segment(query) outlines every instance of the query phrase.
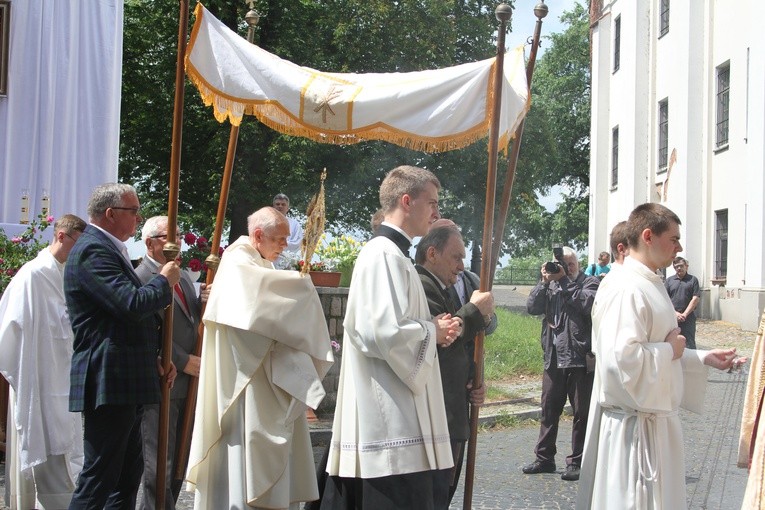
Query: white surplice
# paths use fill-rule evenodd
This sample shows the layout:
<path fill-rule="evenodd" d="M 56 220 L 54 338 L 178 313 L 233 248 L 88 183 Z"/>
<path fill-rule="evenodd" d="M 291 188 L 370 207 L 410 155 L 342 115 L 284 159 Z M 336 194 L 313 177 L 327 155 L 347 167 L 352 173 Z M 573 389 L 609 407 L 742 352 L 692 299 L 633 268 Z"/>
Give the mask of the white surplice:
<path fill-rule="evenodd" d="M 332 476 L 359 478 L 371 478 L 450 468 L 453 464 L 437 355 L 435 326 L 431 322 L 427 301 L 419 276 L 411 262 L 392 241 L 384 237 L 375 237 L 365 245 L 356 261 L 344 322 L 343 356 L 327 471 Z"/>
<path fill-rule="evenodd" d="M 321 380 L 333 363 L 329 335 L 319 298 L 310 279 L 293 271 L 277 271 L 251 246 L 247 237 L 242 237 L 224 253 L 204 315 L 205 330 L 196 413 L 187 479 L 196 489 L 194 509 L 247 508 L 296 508 L 299 502 L 318 499 L 318 492 L 310 438 L 305 413 L 308 406 L 315 408 L 325 395 Z"/>
<path fill-rule="evenodd" d="M 64 456 L 69 465 L 69 473 L 73 482 L 82 467 L 83 457 L 82 422 L 80 413 L 70 413 L 68 409 L 69 378 L 73 346 L 73 335 L 66 308 L 63 290 L 63 265 L 56 260 L 48 249 L 43 249 L 36 258 L 24 265 L 14 277 L 0 299 L 0 372 L 8 381 L 12 389 L 12 407 L 8 412 L 14 419 L 8 425 L 9 443 L 17 446 L 7 454 L 14 456 L 10 463 L 14 468 L 10 474 L 13 479 L 5 481 L 18 491 L 25 491 L 23 480 L 31 480 L 31 469 L 46 462 L 49 456 Z M 13 499 L 32 497 L 30 505 L 34 506 L 34 493 L 17 493 L 11 495 Z"/>
<path fill-rule="evenodd" d="M 706 352 L 686 349 L 681 359 L 673 360 L 672 346 L 663 340 L 677 325 L 675 312 L 660 277 L 638 261 L 628 257 L 621 268 L 616 268 L 601 282 L 593 307 L 593 348 L 597 361 L 576 509 L 686 509 L 685 470 L 682 429 L 678 413 L 680 407 L 701 413 L 705 391 L 707 370 L 702 361 Z"/>

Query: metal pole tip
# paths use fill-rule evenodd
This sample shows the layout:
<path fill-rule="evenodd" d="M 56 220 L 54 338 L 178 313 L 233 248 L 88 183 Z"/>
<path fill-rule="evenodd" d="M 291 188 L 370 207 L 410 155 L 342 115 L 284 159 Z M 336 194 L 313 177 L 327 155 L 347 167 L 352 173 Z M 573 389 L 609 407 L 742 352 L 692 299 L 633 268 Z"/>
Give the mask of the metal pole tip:
<path fill-rule="evenodd" d="M 512 16 L 512 8 L 508 5 L 503 3 L 498 5 L 495 11 L 495 15 L 497 20 L 501 22 L 505 22 L 509 21 Z"/>
<path fill-rule="evenodd" d="M 544 0 L 543 0 L 534 7 L 534 15 L 540 20 L 547 16 L 548 12 L 548 7 L 544 2 Z"/>

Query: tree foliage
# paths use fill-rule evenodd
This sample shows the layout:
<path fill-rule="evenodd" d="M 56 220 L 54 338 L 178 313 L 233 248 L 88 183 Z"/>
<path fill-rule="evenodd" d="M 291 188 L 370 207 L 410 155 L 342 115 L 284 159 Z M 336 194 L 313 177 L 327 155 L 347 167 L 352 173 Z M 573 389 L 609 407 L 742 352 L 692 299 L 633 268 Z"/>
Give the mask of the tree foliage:
<path fill-rule="evenodd" d="M 232 237 L 244 233 L 246 215 L 269 202 L 278 191 L 290 195 L 293 211 L 302 212 L 318 187 L 320 171 L 327 167 L 326 197 L 329 229 L 335 232 L 369 230 L 369 219 L 378 206 L 378 189 L 385 172 L 400 164 L 415 164 L 434 170 L 443 183 L 442 214 L 462 225 L 466 239 L 479 240 L 482 232 L 487 160 L 485 139 L 465 149 L 441 154 L 424 154 L 381 142 L 367 142 L 349 146 L 326 145 L 277 133 L 247 116 L 240 129 L 227 212 Z M 488 58 L 495 54 L 495 1 L 464 0 L 256 0 L 255 6 L 262 16 L 255 33 L 255 43 L 287 60 L 321 70 L 343 72 L 402 72 L 443 67 Z M 538 64 L 534 85 L 534 101 L 523 142 L 505 246 L 513 254 L 531 253 L 554 238 L 576 245 L 587 224 L 588 127 L 580 132 L 579 127 L 589 124 L 588 56 L 586 16 L 576 11 L 567 15 L 570 29 L 551 38 L 552 45 Z M 164 0 L 125 0 L 123 87 L 120 162 L 120 180 L 135 184 L 148 214 L 162 214 L 166 211 L 176 55 L 178 4 Z M 204 107 L 196 90 L 186 83 L 181 164 L 179 221 L 182 227 L 209 236 L 213 228 L 230 126 L 215 121 L 209 108 Z M 226 24 L 245 35 L 244 4 L 241 0 L 207 0 L 204 5 Z M 537 195 L 562 182 L 566 188 L 567 215 L 550 215 L 538 204 Z M 500 187 L 506 163 L 500 160 Z"/>

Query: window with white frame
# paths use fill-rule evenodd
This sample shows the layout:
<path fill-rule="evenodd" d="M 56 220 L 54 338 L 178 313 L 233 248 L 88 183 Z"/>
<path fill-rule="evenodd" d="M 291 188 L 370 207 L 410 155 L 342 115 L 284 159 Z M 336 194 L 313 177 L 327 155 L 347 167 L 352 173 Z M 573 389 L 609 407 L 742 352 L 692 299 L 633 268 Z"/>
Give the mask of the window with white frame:
<path fill-rule="evenodd" d="M 611 187 L 615 189 L 618 185 L 618 161 L 619 149 L 618 151 L 619 143 L 619 129 L 618 125 L 613 128 L 612 132 L 611 173 Z"/>
<path fill-rule="evenodd" d="M 715 279 L 721 280 L 727 278 L 727 263 L 728 241 L 728 209 L 715 211 L 715 266 L 714 271 Z"/>
<path fill-rule="evenodd" d="M 614 21 L 614 35 L 613 72 L 615 72 L 619 69 L 620 65 L 620 50 L 621 28 L 621 16 L 618 16 Z"/>
<path fill-rule="evenodd" d="M 717 86 L 716 109 L 716 127 L 715 142 L 717 148 L 723 147 L 728 144 L 729 136 L 729 112 L 730 90 L 730 67 L 729 62 L 717 67 Z"/>
<path fill-rule="evenodd" d="M 661 0 L 660 9 L 660 17 L 659 38 L 667 34 L 669 30 L 670 0 Z"/>
<path fill-rule="evenodd" d="M 666 170 L 668 161 L 668 99 L 665 99 L 659 102 L 658 121 L 658 168 L 660 172 Z"/>
<path fill-rule="evenodd" d="M 0 96 L 7 96 L 7 87 L 9 52 L 10 13 L 10 0 L 0 0 Z"/>

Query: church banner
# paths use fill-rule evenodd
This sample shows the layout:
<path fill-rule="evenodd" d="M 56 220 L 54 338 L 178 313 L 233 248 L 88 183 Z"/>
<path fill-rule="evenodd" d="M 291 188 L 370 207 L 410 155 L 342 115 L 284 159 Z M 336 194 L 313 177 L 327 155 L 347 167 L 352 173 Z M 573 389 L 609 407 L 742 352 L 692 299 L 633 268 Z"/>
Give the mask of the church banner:
<path fill-rule="evenodd" d="M 495 58 L 442 69 L 403 73 L 379 73 L 357 74 L 323 72 L 294 64 L 247 42 L 198 3 L 195 13 L 196 18 L 186 56 L 186 72 L 200 92 L 205 104 L 213 106 L 215 118 L 222 123 L 228 118 L 232 124 L 239 125 L 244 114 L 253 114 L 264 124 L 282 133 L 305 137 L 324 143 L 351 144 L 366 140 L 383 140 L 413 149 L 434 152 L 462 148 L 489 134 L 492 113 Z M 529 108 L 530 102 L 526 80 L 523 45 L 505 55 L 499 128 L 499 147 L 506 149 L 513 132 Z"/>

